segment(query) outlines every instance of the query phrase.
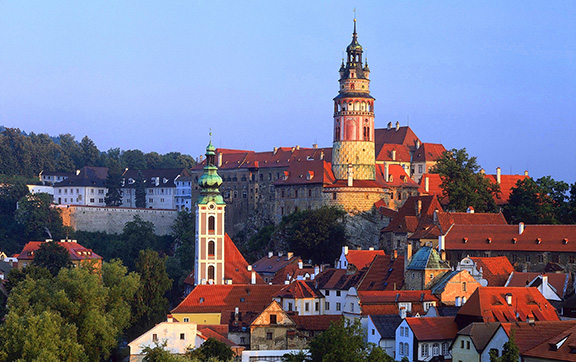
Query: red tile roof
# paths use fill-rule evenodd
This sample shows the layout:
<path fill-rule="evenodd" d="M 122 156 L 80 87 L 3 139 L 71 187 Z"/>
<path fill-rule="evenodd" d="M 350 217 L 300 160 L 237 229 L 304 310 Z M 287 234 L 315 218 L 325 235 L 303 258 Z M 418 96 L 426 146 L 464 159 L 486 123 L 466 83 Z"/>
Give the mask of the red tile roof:
<path fill-rule="evenodd" d="M 503 256 L 497 257 L 469 257 L 475 263 L 478 270 L 482 269 L 483 274 L 483 278 L 487 280 L 488 286 L 493 287 L 504 286 L 508 278 L 514 269 L 507 257 Z"/>
<path fill-rule="evenodd" d="M 325 270 L 315 277 L 315 281 L 318 289 L 341 290 L 347 290 L 352 287 L 356 286 L 360 279 L 366 272 L 366 270 L 362 270 L 350 273 L 345 269 L 338 269 L 330 268 Z"/>
<path fill-rule="evenodd" d="M 411 162 L 411 156 L 409 150 L 405 146 L 396 144 L 383 144 L 378 151 L 376 158 L 377 161 L 407 162 Z M 393 160 L 393 151 L 395 151 L 395 157 Z"/>
<path fill-rule="evenodd" d="M 576 225 L 526 225 L 522 234 L 519 234 L 519 225 L 454 225 L 447 234 L 445 239 L 446 243 L 446 250 L 480 250 L 503 251 L 513 251 L 520 250 L 524 251 L 561 252 L 576 252 Z"/>
<path fill-rule="evenodd" d="M 315 331 L 324 331 L 328 329 L 332 323 L 336 323 L 342 319 L 342 315 L 326 315 L 304 316 L 296 314 L 290 314 L 290 318 L 298 325 L 298 329 L 302 330 Z"/>
<path fill-rule="evenodd" d="M 523 180 L 530 176 L 520 175 L 501 175 L 501 179 L 500 186 L 501 194 L 496 199 L 497 205 L 502 205 L 507 204 L 511 193 L 512 188 L 516 187 L 517 182 Z M 491 182 L 496 183 L 496 175 L 485 175 Z"/>
<path fill-rule="evenodd" d="M 252 272 L 248 270 L 248 264 L 229 236 L 225 234 L 224 246 L 225 250 L 225 258 L 224 269 L 225 279 L 232 279 L 232 284 L 250 284 L 251 280 Z M 261 276 L 256 272 L 256 283 L 261 285 L 265 283 Z"/>
<path fill-rule="evenodd" d="M 274 274 L 285 267 L 290 264 L 296 263 L 298 261 L 298 257 L 291 255 L 283 255 L 281 256 L 277 255 L 273 255 L 270 257 L 267 255 L 252 264 L 252 268 L 259 273 L 270 273 Z"/>
<path fill-rule="evenodd" d="M 525 287 L 540 275 L 546 276 L 548 279 L 548 283 L 553 287 L 560 298 L 563 298 L 567 289 L 570 285 L 571 278 L 569 273 L 551 273 L 543 274 L 535 272 L 512 272 L 509 278 L 506 286 L 511 287 Z"/>
<path fill-rule="evenodd" d="M 349 264 L 353 264 L 359 269 L 369 266 L 377 255 L 385 255 L 385 252 L 382 250 L 349 250 L 346 258 Z"/>
<path fill-rule="evenodd" d="M 312 281 L 297 280 L 285 286 L 280 290 L 273 295 L 273 297 L 278 298 L 292 298 L 296 299 L 305 298 L 324 298 L 323 294 L 317 289 L 315 287 L 315 283 Z"/>
<path fill-rule="evenodd" d="M 497 322 L 524 321 L 529 317 L 533 316 L 535 320 L 539 321 L 548 320 L 559 320 L 558 316 L 555 309 L 543 296 L 536 288 L 518 287 L 514 288 L 510 287 L 478 287 L 458 312 L 458 316 L 466 316 L 479 317 L 485 322 Z M 512 295 L 512 304 L 508 305 L 506 298 L 507 293 Z"/>
<path fill-rule="evenodd" d="M 417 318 L 409 317 L 405 319 L 410 328 L 413 332 L 418 341 L 429 341 L 452 340 L 457 336 L 458 329 L 453 317 L 421 317 Z"/>
<path fill-rule="evenodd" d="M 379 304 L 386 304 L 402 302 L 419 302 L 434 301 L 438 302 L 440 300 L 429 290 L 398 290 L 394 291 L 358 291 L 358 296 L 362 305 Z"/>
<path fill-rule="evenodd" d="M 56 242 L 59 246 L 63 247 L 68 251 L 71 261 L 90 260 L 100 260 L 103 258 L 92 251 L 92 250 L 84 247 L 76 242 L 67 241 L 65 242 Z M 24 247 L 18 256 L 18 260 L 33 260 L 35 253 L 45 241 L 29 241 Z"/>
<path fill-rule="evenodd" d="M 378 254 L 370 264 L 367 271 L 360 280 L 357 286 L 357 290 L 362 291 L 377 291 L 381 290 L 394 291 L 402 288 L 404 284 L 404 257 L 399 255 L 396 259 L 388 255 Z"/>
<path fill-rule="evenodd" d="M 414 162 L 425 162 L 436 161 L 441 158 L 443 152 L 446 151 L 445 147 L 441 144 L 427 143 L 423 143 L 420 148 L 415 151 L 412 160 Z"/>
<path fill-rule="evenodd" d="M 381 185 L 387 187 L 399 187 L 414 188 L 414 192 L 420 186 L 414 181 L 410 177 L 406 172 L 403 167 L 397 164 L 392 164 L 388 166 L 388 173 L 390 179 L 386 180 L 385 175 L 386 171 L 385 170 L 386 166 L 383 164 L 376 164 L 376 181 Z"/>
<path fill-rule="evenodd" d="M 289 264 L 277 273 L 272 280 L 271 283 L 276 284 L 285 284 L 286 279 L 290 282 L 296 280 L 299 276 L 306 277 L 307 274 L 310 278 L 314 273 L 314 268 L 304 268 L 300 269 L 298 264 Z"/>
<path fill-rule="evenodd" d="M 524 356 L 530 356 L 543 358 L 546 360 L 575 361 L 576 355 L 570 352 L 570 346 L 575 342 L 576 334 L 576 321 L 570 320 L 564 320 L 562 321 L 537 321 L 534 323 L 502 323 L 503 330 L 510 336 L 511 332 L 514 332 L 515 343 L 518 347 L 520 354 Z M 562 344 L 562 347 L 556 351 L 550 348 L 549 342 L 556 344 L 566 336 L 570 337 Z"/>
<path fill-rule="evenodd" d="M 325 160 L 315 159 L 303 159 L 299 158 L 289 163 L 287 172 L 285 171 L 284 176 L 274 182 L 274 185 L 279 186 L 297 184 L 326 184 L 333 183 L 335 179 L 331 168 L 331 164 Z"/>
<path fill-rule="evenodd" d="M 418 225 L 418 211 L 417 209 L 418 201 L 421 201 L 421 209 L 420 214 L 426 217 L 428 223 L 431 224 L 433 221 L 433 215 L 435 210 L 442 210 L 442 207 L 435 196 L 427 195 L 423 196 L 410 196 L 398 211 L 398 215 L 392 219 L 389 225 L 382 230 L 382 232 L 409 233 L 415 232 Z"/>
<path fill-rule="evenodd" d="M 405 146 L 412 150 L 416 149 L 416 145 L 419 140 L 411 128 L 407 126 L 402 126 L 398 130 L 394 127 L 388 128 L 375 129 L 375 142 L 377 153 L 381 146 L 385 144 L 400 144 Z"/>
<path fill-rule="evenodd" d="M 198 330 L 202 335 L 201 337 L 208 339 L 209 338 L 213 338 L 229 346 L 229 347 L 233 347 L 237 346 L 237 344 L 218 332 L 211 327 L 213 326 L 198 326 Z M 226 331 L 228 326 L 226 324 Z"/>

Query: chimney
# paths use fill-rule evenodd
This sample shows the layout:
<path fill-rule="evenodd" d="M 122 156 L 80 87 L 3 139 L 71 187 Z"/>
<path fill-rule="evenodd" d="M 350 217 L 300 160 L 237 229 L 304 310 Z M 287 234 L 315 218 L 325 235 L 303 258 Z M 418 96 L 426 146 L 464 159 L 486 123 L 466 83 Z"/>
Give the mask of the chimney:
<path fill-rule="evenodd" d="M 398 256 L 397 251 L 398 250 L 393 250 L 393 259 L 397 259 Z"/>
<path fill-rule="evenodd" d="M 389 167 L 387 163 L 385 165 L 384 176 L 385 182 L 389 182 Z"/>
<path fill-rule="evenodd" d="M 252 271 L 251 278 L 251 284 L 256 284 L 256 272 L 254 271 Z"/>
<path fill-rule="evenodd" d="M 247 268 L 248 271 L 252 271 L 252 265 L 248 265 Z"/>
<path fill-rule="evenodd" d="M 396 128 L 395 128 L 397 132 L 399 130 L 400 126 L 399 122 L 397 120 L 396 124 Z"/>
<path fill-rule="evenodd" d="M 420 198 L 418 201 L 417 199 L 416 212 L 417 216 L 420 216 L 421 215 L 422 205 L 422 201 Z"/>
<path fill-rule="evenodd" d="M 525 170 L 524 173 L 525 176 L 529 176 L 528 170 Z"/>
<path fill-rule="evenodd" d="M 374 247 L 369 247 L 369 251 L 374 251 L 375 250 Z"/>
<path fill-rule="evenodd" d="M 273 254 L 272 250 L 271 252 L 270 250 L 268 253 L 268 258 L 272 258 Z"/>
<path fill-rule="evenodd" d="M 298 260 L 298 267 L 299 269 L 303 269 L 303 262 L 302 260 Z"/>
<path fill-rule="evenodd" d="M 542 275 L 542 285 L 544 285 L 548 283 L 548 276 L 546 275 Z"/>
<path fill-rule="evenodd" d="M 505 296 L 506 303 L 510 306 L 512 305 L 512 295 L 511 293 L 507 293 Z"/>
<path fill-rule="evenodd" d="M 474 208 L 471 206 L 468 207 L 466 212 L 472 214 L 474 213 Z"/>
<path fill-rule="evenodd" d="M 420 140 L 416 140 L 416 149 L 419 149 L 421 145 Z"/>
<path fill-rule="evenodd" d="M 485 174 L 485 170 L 483 168 L 480 170 L 480 174 L 483 175 Z"/>
<path fill-rule="evenodd" d="M 389 122 L 387 125 L 387 129 L 391 129 L 392 127 L 392 122 Z"/>
<path fill-rule="evenodd" d="M 288 252 L 287 254 L 287 258 L 288 260 L 292 258 L 294 254 L 293 252 Z"/>
<path fill-rule="evenodd" d="M 220 167 L 222 166 L 222 161 L 223 157 L 222 153 L 218 153 L 218 159 L 217 166 Z"/>
<path fill-rule="evenodd" d="M 324 158 L 324 151 L 321 151 L 320 156 L 320 160 L 323 160 Z"/>
<path fill-rule="evenodd" d="M 348 164 L 347 179 L 347 186 L 349 187 L 353 186 L 353 168 L 351 164 Z"/>
<path fill-rule="evenodd" d="M 275 155 L 277 153 L 278 149 L 278 147 L 274 147 L 273 150 L 273 154 Z"/>
<path fill-rule="evenodd" d="M 455 299 L 455 305 L 456 307 L 460 307 L 461 306 L 460 303 L 460 297 L 456 296 Z"/>
<path fill-rule="evenodd" d="M 167 321 L 168 323 L 172 323 L 174 320 L 172 315 L 170 314 L 168 314 L 167 317 Z"/>
<path fill-rule="evenodd" d="M 401 318 L 401 319 L 405 319 L 406 317 L 406 307 L 400 307 L 399 310 L 399 314 Z"/>
<path fill-rule="evenodd" d="M 520 235 L 524 232 L 525 224 L 522 222 L 520 222 L 519 225 L 519 233 Z"/>
<path fill-rule="evenodd" d="M 438 250 L 441 255 L 443 261 L 444 259 L 445 261 L 445 237 L 444 235 L 440 235 L 438 238 Z"/>
<path fill-rule="evenodd" d="M 239 307 L 235 307 L 234 314 L 234 319 L 235 321 L 239 321 Z"/>
<path fill-rule="evenodd" d="M 342 252 L 344 255 L 348 255 L 348 246 L 343 246 L 342 248 Z"/>
<path fill-rule="evenodd" d="M 314 275 L 318 275 L 320 272 L 320 268 L 317 264 L 314 268 Z"/>
<path fill-rule="evenodd" d="M 300 146 L 298 145 L 296 145 L 296 150 L 299 150 L 300 148 Z"/>
<path fill-rule="evenodd" d="M 393 149 L 391 153 L 392 160 L 395 161 L 396 161 L 396 150 Z"/>
<path fill-rule="evenodd" d="M 406 258 L 405 265 L 407 265 L 411 259 L 412 257 L 412 244 L 413 243 L 409 242 L 407 244 Z"/>
<path fill-rule="evenodd" d="M 79 175 L 80 174 L 80 170 L 78 168 L 76 171 L 76 175 Z"/>
<path fill-rule="evenodd" d="M 427 175 L 425 178 L 425 192 L 428 193 L 429 191 L 429 178 Z"/>
<path fill-rule="evenodd" d="M 278 254 L 279 257 L 282 257 L 283 253 L 281 250 Z"/>
<path fill-rule="evenodd" d="M 501 182 L 501 168 L 499 167 L 497 167 L 496 172 L 496 178 L 497 184 L 500 184 Z"/>

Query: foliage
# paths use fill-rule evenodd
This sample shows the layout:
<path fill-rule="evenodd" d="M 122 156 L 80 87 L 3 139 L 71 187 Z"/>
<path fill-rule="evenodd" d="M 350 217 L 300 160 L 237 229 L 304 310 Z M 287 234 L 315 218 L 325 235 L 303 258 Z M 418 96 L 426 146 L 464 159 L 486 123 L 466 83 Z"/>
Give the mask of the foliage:
<path fill-rule="evenodd" d="M 571 186 L 562 181 L 556 181 L 549 176 L 545 176 L 535 181 L 531 178 L 526 178 L 517 182 L 516 186 L 513 188 L 509 198 L 509 203 L 505 208 L 505 213 L 510 222 L 514 223 L 523 222 L 530 224 L 572 224 L 576 223 L 575 214 L 576 216 L 576 183 Z"/>
<path fill-rule="evenodd" d="M 86 166 L 100 166 L 100 152 L 93 141 L 87 136 L 84 136 L 80 143 L 80 149 L 82 157 L 81 163 L 79 168 Z"/>
<path fill-rule="evenodd" d="M 274 224 L 270 225 L 265 225 L 254 235 L 249 239 L 242 251 L 243 254 L 247 260 L 257 261 L 262 255 L 263 251 L 267 250 L 269 243 L 273 236 L 276 229 Z"/>
<path fill-rule="evenodd" d="M 146 208 L 146 189 L 144 181 L 144 177 L 141 171 L 139 171 L 136 179 L 134 184 L 135 188 L 135 206 L 138 208 Z"/>
<path fill-rule="evenodd" d="M 42 243 L 34 255 L 33 264 L 37 266 L 46 268 L 53 276 L 56 276 L 62 268 L 70 268 L 72 264 L 68 250 L 54 241 Z"/>
<path fill-rule="evenodd" d="M 117 345 L 118 338 L 128 325 L 129 311 L 128 300 L 131 300 L 139 285 L 137 276 L 125 274 L 126 269 L 117 264 L 104 265 L 100 276 L 85 268 L 62 269 L 56 277 L 27 278 L 19 282 L 12 290 L 8 299 L 9 312 L 4 323 L 0 329 L 0 351 L 7 360 L 70 361 L 100 361 L 108 358 L 112 349 Z M 47 354 L 42 356 L 44 348 Z"/>
<path fill-rule="evenodd" d="M 309 359 L 307 353 L 301 350 L 297 353 L 291 352 L 292 353 L 287 353 L 282 356 L 282 361 L 285 362 L 305 362 Z"/>
<path fill-rule="evenodd" d="M 65 239 L 68 231 L 63 225 L 59 210 L 55 208 L 51 207 L 52 196 L 46 193 L 38 193 L 36 194 L 29 194 L 23 197 L 19 201 L 19 206 L 15 213 L 15 217 L 16 221 L 24 226 L 24 237 L 29 240 L 42 240 L 46 238 L 55 239 Z"/>
<path fill-rule="evenodd" d="M 105 198 L 105 202 L 106 206 L 122 206 L 122 195 L 123 197 L 122 187 L 123 179 L 121 170 L 117 168 L 110 168 L 108 174 L 107 178 L 105 182 L 105 187 L 107 188 L 107 192 Z"/>
<path fill-rule="evenodd" d="M 167 344 L 165 340 L 163 343 L 156 342 L 154 347 L 148 346 L 143 348 L 143 354 L 145 355 L 143 359 L 144 362 L 197 362 L 197 360 L 193 361 L 183 356 L 174 355 L 165 349 Z"/>
<path fill-rule="evenodd" d="M 372 361 L 387 361 L 378 350 L 379 346 L 371 348 L 364 340 L 365 334 L 358 319 L 351 322 L 343 317 L 339 322 L 333 324 L 325 331 L 310 341 L 310 362 L 324 362 L 328 361 L 335 362 L 354 362 L 366 360 L 372 355 Z"/>
<path fill-rule="evenodd" d="M 224 343 L 217 340 L 213 338 L 208 338 L 199 348 L 189 351 L 186 354 L 187 357 L 192 358 L 196 358 L 202 361 L 214 359 L 218 361 L 230 361 L 234 356 L 234 352 Z"/>
<path fill-rule="evenodd" d="M 513 330 L 508 340 L 503 346 L 502 356 L 498 357 L 496 355 L 493 351 L 490 351 L 490 362 L 515 362 L 519 361 L 520 357 L 519 349 L 515 342 L 515 337 Z"/>
<path fill-rule="evenodd" d="M 315 263 L 330 262 L 336 259 L 340 253 L 341 247 L 346 241 L 343 219 L 346 211 L 333 207 L 327 207 L 325 206 L 319 209 L 299 211 L 284 217 L 276 229 L 274 237 L 281 238 L 296 255 L 300 255 L 304 259 L 310 259 Z"/>
<path fill-rule="evenodd" d="M 141 250 L 150 249 L 154 249 L 155 245 L 157 241 L 157 237 L 154 233 L 154 224 L 150 222 L 142 220 L 140 216 L 136 215 L 132 221 L 126 223 L 120 238 L 122 242 L 120 251 L 122 255 L 122 259 L 130 270 L 135 270 L 135 262 L 138 257 Z"/>
<path fill-rule="evenodd" d="M 136 265 L 136 271 L 140 276 L 142 284 L 135 295 L 135 302 L 133 306 L 133 324 L 129 332 L 129 336 L 137 336 L 149 329 L 165 318 L 169 307 L 169 303 L 165 295 L 172 285 L 172 281 L 168 276 L 165 265 L 167 257 L 160 257 L 156 251 L 150 250 L 140 250 Z"/>
<path fill-rule="evenodd" d="M 481 173 L 476 157 L 470 157 L 465 149 L 454 149 L 444 152 L 432 172 L 440 174 L 442 181 L 443 196 L 449 198 L 448 209 L 458 211 L 465 211 L 470 205 L 478 212 L 497 212 L 497 207 L 494 198 L 500 191 L 499 185 L 492 182 Z"/>

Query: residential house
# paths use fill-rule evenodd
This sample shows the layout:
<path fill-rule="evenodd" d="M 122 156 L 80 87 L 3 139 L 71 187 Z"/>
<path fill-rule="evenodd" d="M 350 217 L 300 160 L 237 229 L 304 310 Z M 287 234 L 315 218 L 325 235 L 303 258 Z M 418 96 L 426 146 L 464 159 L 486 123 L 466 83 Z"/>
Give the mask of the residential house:
<path fill-rule="evenodd" d="M 298 331 L 296 322 L 284 311 L 279 303 L 275 300 L 270 303 L 271 304 L 254 319 L 250 325 L 250 350 L 273 350 L 296 349 L 302 349 L 307 347 L 308 341 L 307 337 Z"/>
<path fill-rule="evenodd" d="M 573 281 L 570 273 L 549 273 L 543 274 L 539 273 L 519 272 L 512 272 L 505 286 L 508 287 L 536 287 L 549 302 L 559 302 L 574 291 Z"/>
<path fill-rule="evenodd" d="M 459 306 L 463 305 L 476 289 L 481 286 L 477 280 L 469 274 L 467 270 L 455 270 L 446 272 L 445 274 L 437 278 L 430 287 L 432 293 L 438 297 L 443 305 L 452 305 Z"/>
<path fill-rule="evenodd" d="M 429 246 L 425 246 L 420 248 L 409 261 L 405 274 L 405 285 L 407 290 L 421 290 L 428 289 L 437 281 L 435 280 L 451 270 L 448 263 L 442 259 L 436 250 Z"/>
<path fill-rule="evenodd" d="M 500 323 L 496 322 L 485 323 L 483 322 L 475 322 L 477 323 L 472 323 L 460 330 L 455 338 L 451 349 L 452 361 L 457 362 L 477 362 L 490 361 L 490 350 L 487 348 L 488 344 L 500 326 Z"/>
<path fill-rule="evenodd" d="M 324 315 L 324 296 L 316 287 L 314 281 L 297 280 L 287 285 L 273 295 L 273 297 L 282 307 L 286 312 L 294 312 L 300 315 Z"/>
<path fill-rule="evenodd" d="M 403 320 L 397 313 L 392 315 L 369 315 L 367 322 L 367 339 L 368 343 L 372 343 L 377 346 L 382 348 L 389 356 L 395 356 L 395 333 L 397 328 Z"/>
<path fill-rule="evenodd" d="M 51 171 L 41 171 L 39 174 L 39 181 L 43 184 L 41 185 L 51 186 L 68 178 L 76 174 L 74 173 L 65 172 Z"/>
<path fill-rule="evenodd" d="M 285 256 L 284 253 L 279 253 L 276 257 L 273 252 L 268 252 L 268 255 L 263 257 L 252 264 L 253 270 L 257 272 L 262 278 L 266 283 L 272 282 L 275 277 L 279 271 L 283 270 L 286 266 L 298 263 L 299 258 L 295 257 L 293 253 L 289 251 Z M 282 285 L 285 278 L 285 274 L 282 280 Z"/>
<path fill-rule="evenodd" d="M 105 184 L 108 174 L 108 168 L 102 167 L 85 166 L 80 171 L 53 185 L 54 193 L 54 203 L 58 204 L 71 205 L 105 206 L 105 198 L 107 191 Z"/>
<path fill-rule="evenodd" d="M 355 250 L 351 249 L 347 246 L 343 246 L 341 255 L 337 261 L 336 260 L 335 267 L 338 269 L 348 269 L 349 265 L 353 265 L 357 270 L 364 269 L 362 268 L 367 267 L 373 262 L 375 255 L 385 255 L 385 252 L 382 250 L 376 250 L 372 247 L 367 250 Z"/>
<path fill-rule="evenodd" d="M 174 181 L 176 187 L 174 199 L 175 207 L 178 211 L 187 210 L 193 210 L 195 200 L 192 200 L 191 192 L 192 186 L 194 181 L 192 176 L 178 176 Z"/>
<path fill-rule="evenodd" d="M 447 359 L 451 359 L 450 350 L 450 346 L 457 334 L 458 330 L 453 317 L 423 317 L 417 318 L 411 317 L 403 320 L 396 330 L 396 361 L 406 357 L 411 361 L 429 361 L 433 358 Z"/>
<path fill-rule="evenodd" d="M 456 268 L 458 270 L 466 270 L 483 286 L 504 286 L 506 283 L 510 275 L 514 270 L 513 266 L 506 257 L 501 256 L 499 257 L 465 257 L 459 262 Z"/>
<path fill-rule="evenodd" d="M 146 207 L 156 209 L 177 209 L 176 200 L 180 203 L 187 200 L 191 202 L 191 198 L 183 199 L 185 195 L 178 195 L 176 182 L 181 177 L 189 176 L 188 170 L 181 168 L 170 168 L 168 169 L 148 169 L 144 170 L 130 169 L 126 170 L 123 175 L 123 188 L 122 186 L 123 195 L 122 206 L 127 207 L 136 207 L 136 181 L 141 173 L 146 191 Z M 184 188 L 179 189 L 184 191 Z"/>
<path fill-rule="evenodd" d="M 91 250 L 81 245 L 75 240 L 63 240 L 56 243 L 67 251 L 71 261 L 75 266 L 79 266 L 83 263 L 89 262 L 94 263 L 95 267 L 100 268 L 102 263 L 102 257 L 98 255 Z M 31 241 L 26 244 L 18 256 L 18 269 L 22 269 L 33 262 L 35 254 L 43 243 L 51 242 L 52 240 L 49 239 L 45 241 Z"/>

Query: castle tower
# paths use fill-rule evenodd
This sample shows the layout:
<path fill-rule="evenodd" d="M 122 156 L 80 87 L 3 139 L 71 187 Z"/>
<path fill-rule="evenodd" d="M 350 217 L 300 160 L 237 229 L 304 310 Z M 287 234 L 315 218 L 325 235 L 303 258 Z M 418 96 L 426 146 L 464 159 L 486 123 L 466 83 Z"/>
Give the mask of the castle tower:
<path fill-rule="evenodd" d="M 356 19 L 354 19 L 354 30 L 351 44 L 346 48 L 347 60 L 342 62 L 339 81 L 340 87 L 339 94 L 334 99 L 334 134 L 332 164 L 333 173 L 337 179 L 344 180 L 351 178 L 357 180 L 375 180 L 374 112 L 374 99 L 369 92 L 369 70 L 367 62 L 363 62 L 362 58 L 363 50 L 357 39 L 356 26 Z"/>
<path fill-rule="evenodd" d="M 226 205 L 218 189 L 222 183 L 222 179 L 217 172 L 218 169 L 215 163 L 215 148 L 210 142 L 206 149 L 206 162 L 203 175 L 199 178 L 198 183 L 201 191 L 196 203 L 196 244 L 195 267 L 195 284 L 197 285 L 206 283 L 211 284 L 224 284 L 224 261 L 225 249 L 224 251 L 225 235 L 224 223 L 225 209 Z"/>

